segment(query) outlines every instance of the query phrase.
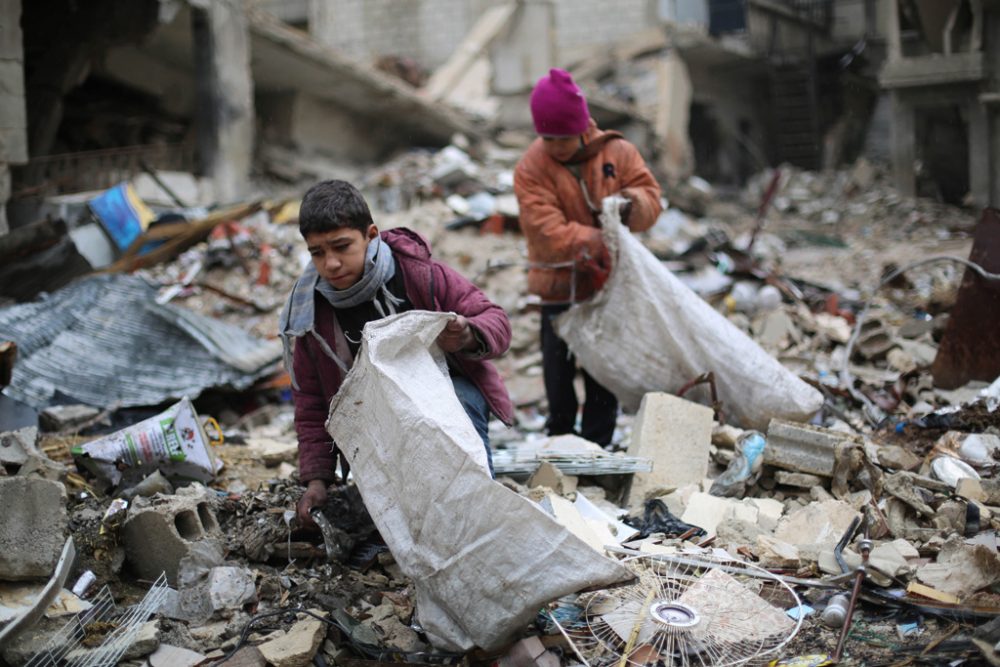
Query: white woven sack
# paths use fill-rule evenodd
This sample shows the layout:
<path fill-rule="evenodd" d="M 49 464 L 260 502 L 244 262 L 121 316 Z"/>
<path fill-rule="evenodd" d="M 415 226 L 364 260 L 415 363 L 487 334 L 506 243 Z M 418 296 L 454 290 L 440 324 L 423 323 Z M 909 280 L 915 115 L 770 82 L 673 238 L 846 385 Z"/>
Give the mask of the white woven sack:
<path fill-rule="evenodd" d="M 607 197 L 603 203 L 602 222 L 604 239 L 612 258 L 613 269 L 604 288 L 589 301 L 575 305 L 555 320 L 556 331 L 566 342 L 584 369 L 617 396 L 625 410 L 636 411 L 645 392 L 657 391 L 676 393 L 690 380 L 705 372 L 713 371 L 724 413 L 746 428 L 765 429 L 772 418 L 806 422 L 822 406 L 822 394 L 789 371 L 672 274 L 620 221 L 618 197 Z"/>
<path fill-rule="evenodd" d="M 489 650 L 500 647 L 525 626 L 545 603 L 569 593 L 626 580 L 632 576 L 618 563 L 602 555 L 564 528 L 538 506 L 490 478 L 483 443 L 455 394 L 442 351 L 434 341 L 452 315 L 423 311 L 413 311 L 367 323 L 358 359 L 331 403 L 327 429 L 351 463 L 354 478 L 372 518 L 403 572 L 415 582 L 417 618 L 435 647 L 464 652 L 476 646 Z"/>

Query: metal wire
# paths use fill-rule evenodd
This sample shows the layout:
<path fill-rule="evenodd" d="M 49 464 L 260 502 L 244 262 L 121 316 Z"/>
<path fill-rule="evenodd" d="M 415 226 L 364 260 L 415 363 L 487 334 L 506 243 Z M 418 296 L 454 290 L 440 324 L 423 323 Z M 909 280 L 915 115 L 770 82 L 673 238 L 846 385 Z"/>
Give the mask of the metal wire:
<path fill-rule="evenodd" d="M 589 475 L 626 474 L 638 472 L 648 472 L 652 470 L 652 462 L 649 458 L 610 455 L 600 456 L 587 455 L 555 454 L 529 452 L 521 455 L 518 449 L 498 449 L 493 451 L 493 466 L 496 474 L 530 474 L 536 471 L 540 464 L 544 462 L 550 463 L 567 475 Z"/>
<path fill-rule="evenodd" d="M 105 586 L 91 601 L 92 607 L 78 615 L 51 637 L 45 648 L 26 663 L 27 667 L 114 667 L 132 644 L 141 627 L 151 615 L 159 609 L 167 595 L 168 587 L 165 574 L 161 574 L 141 602 L 120 613 L 109 589 Z M 115 628 L 96 649 L 85 649 L 83 642 L 88 637 L 88 631 L 101 627 L 107 624 Z"/>

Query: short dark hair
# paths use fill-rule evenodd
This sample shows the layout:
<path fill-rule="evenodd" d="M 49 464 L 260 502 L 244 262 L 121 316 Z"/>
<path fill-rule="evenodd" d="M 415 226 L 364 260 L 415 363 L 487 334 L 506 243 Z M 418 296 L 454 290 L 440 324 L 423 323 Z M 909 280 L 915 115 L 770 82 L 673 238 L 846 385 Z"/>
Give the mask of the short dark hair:
<path fill-rule="evenodd" d="M 327 180 L 312 186 L 305 194 L 299 211 L 299 229 L 303 238 L 309 234 L 332 231 L 346 227 L 356 229 L 365 234 L 373 221 L 369 208 L 362 194 L 351 184 L 342 180 Z"/>

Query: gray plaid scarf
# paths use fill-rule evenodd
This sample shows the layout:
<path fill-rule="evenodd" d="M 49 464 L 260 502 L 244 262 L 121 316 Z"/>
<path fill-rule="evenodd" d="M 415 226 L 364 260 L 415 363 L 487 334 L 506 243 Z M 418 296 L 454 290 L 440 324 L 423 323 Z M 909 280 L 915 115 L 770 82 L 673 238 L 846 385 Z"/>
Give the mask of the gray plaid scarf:
<path fill-rule="evenodd" d="M 279 336 L 283 343 L 284 362 L 294 388 L 299 389 L 293 370 L 291 340 L 311 334 L 319 344 L 321 348 L 338 366 L 344 374 L 349 370 L 346 362 L 337 355 L 315 329 L 315 292 L 319 292 L 334 308 L 349 308 L 371 300 L 382 317 L 396 312 L 396 306 L 402 301 L 389 292 L 387 284 L 395 274 L 395 265 L 391 248 L 377 236 L 368 244 L 362 277 L 357 283 L 344 290 L 338 290 L 320 277 L 314 265 L 310 263 L 293 287 L 279 318 Z M 385 307 L 378 298 L 380 291 L 384 299 Z"/>

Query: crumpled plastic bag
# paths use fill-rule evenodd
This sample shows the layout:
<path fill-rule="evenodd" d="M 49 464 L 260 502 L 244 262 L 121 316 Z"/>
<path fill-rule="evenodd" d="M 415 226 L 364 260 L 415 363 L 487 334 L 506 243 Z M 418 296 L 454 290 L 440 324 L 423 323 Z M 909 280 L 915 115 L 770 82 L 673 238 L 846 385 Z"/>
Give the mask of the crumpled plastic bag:
<path fill-rule="evenodd" d="M 490 478 L 483 443 L 457 398 L 436 338 L 452 315 L 423 311 L 410 311 L 366 324 L 360 354 L 331 404 L 327 428 L 351 464 L 352 474 L 372 517 L 402 571 L 415 582 L 417 619 L 435 647 L 463 652 L 477 646 L 487 650 L 499 648 L 534 618 L 541 605 L 569 593 L 630 579 L 632 575 L 616 561 L 599 554 L 534 504 Z"/>
<path fill-rule="evenodd" d="M 619 220 L 618 197 L 607 197 L 603 203 L 602 221 L 604 241 L 612 256 L 613 270 L 605 287 L 587 302 L 576 304 L 554 321 L 555 328 L 586 371 L 616 396 L 626 410 L 636 411 L 644 394 L 653 391 L 676 393 L 689 381 L 706 372 L 713 371 L 724 411 L 745 428 L 765 430 L 772 417 L 805 422 L 822 407 L 823 395 L 790 372 L 671 273 Z"/>

